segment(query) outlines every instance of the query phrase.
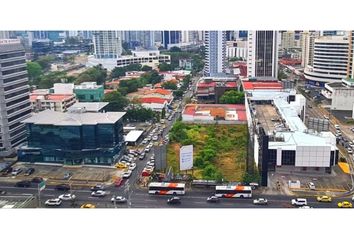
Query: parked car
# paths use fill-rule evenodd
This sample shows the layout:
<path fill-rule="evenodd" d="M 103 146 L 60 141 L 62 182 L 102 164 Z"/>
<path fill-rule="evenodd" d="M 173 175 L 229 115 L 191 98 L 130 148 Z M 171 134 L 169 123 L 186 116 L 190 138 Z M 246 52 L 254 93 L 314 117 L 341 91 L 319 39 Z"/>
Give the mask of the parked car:
<path fill-rule="evenodd" d="M 152 140 L 155 141 L 159 140 L 158 139 L 158 136 L 153 136 Z"/>
<path fill-rule="evenodd" d="M 96 184 L 95 186 L 91 187 L 91 191 L 105 190 L 105 186 L 102 184 Z"/>
<path fill-rule="evenodd" d="M 55 186 L 55 190 L 62 191 L 69 191 L 70 189 L 70 185 L 66 184 L 60 184 Z"/>
<path fill-rule="evenodd" d="M 149 166 L 154 167 L 155 165 L 154 161 L 151 161 L 151 160 L 147 162 L 146 165 Z"/>
<path fill-rule="evenodd" d="M 312 190 L 316 190 L 315 184 L 312 182 L 308 182 L 308 184 L 307 184 L 309 189 Z"/>
<path fill-rule="evenodd" d="M 48 199 L 45 203 L 46 206 L 60 206 L 62 203 L 61 199 L 57 198 L 53 198 L 55 199 Z"/>
<path fill-rule="evenodd" d="M 23 175 L 28 176 L 34 173 L 35 171 L 35 169 L 33 168 L 28 168 L 25 172 L 25 174 Z"/>
<path fill-rule="evenodd" d="M 96 197 L 105 197 L 106 196 L 106 192 L 102 190 L 96 190 L 98 191 L 93 191 L 91 194 L 91 196 Z"/>
<path fill-rule="evenodd" d="M 297 199 L 293 199 L 291 200 L 291 204 L 297 206 L 302 206 L 307 205 L 307 199 L 301 198 L 295 198 Z"/>
<path fill-rule="evenodd" d="M 35 177 L 33 178 L 32 178 L 31 182 L 34 183 L 39 183 L 45 180 L 41 177 Z"/>
<path fill-rule="evenodd" d="M 329 117 L 325 115 L 322 117 L 327 120 L 329 120 Z"/>
<path fill-rule="evenodd" d="M 337 204 L 338 208 L 352 208 L 352 203 L 351 203 L 347 201 L 342 201 L 344 202 L 340 202 Z"/>
<path fill-rule="evenodd" d="M 324 195 L 322 196 L 318 196 L 317 199 L 318 202 L 331 202 L 332 200 L 332 198 L 328 196 Z"/>
<path fill-rule="evenodd" d="M 95 208 L 97 207 L 93 204 L 89 203 L 86 203 L 80 206 L 82 207 L 79 208 Z"/>
<path fill-rule="evenodd" d="M 132 163 L 129 167 L 128 169 L 131 171 L 135 170 L 136 167 L 136 163 Z"/>
<path fill-rule="evenodd" d="M 348 154 L 353 154 L 353 150 L 350 148 L 347 149 Z"/>
<path fill-rule="evenodd" d="M 131 176 L 132 172 L 133 171 L 129 170 L 123 173 L 123 178 L 129 178 Z"/>
<path fill-rule="evenodd" d="M 254 199 L 253 202 L 253 204 L 258 205 L 267 205 L 268 204 L 268 200 L 264 198 L 257 198 L 259 199 Z"/>
<path fill-rule="evenodd" d="M 11 173 L 13 170 L 13 168 L 12 167 L 8 167 L 7 169 L 3 171 L 2 175 L 6 175 Z"/>
<path fill-rule="evenodd" d="M 66 201 L 71 200 L 73 200 L 77 197 L 73 194 L 63 194 L 58 197 L 60 200 Z"/>
<path fill-rule="evenodd" d="M 0 190 L 0 195 L 4 195 L 8 193 L 4 190 Z"/>
<path fill-rule="evenodd" d="M 340 130 L 340 126 L 336 124 L 334 125 L 335 129 Z"/>
<path fill-rule="evenodd" d="M 22 171 L 22 169 L 20 168 L 14 168 L 11 173 L 12 176 L 16 176 L 20 174 Z"/>
<path fill-rule="evenodd" d="M 128 200 L 124 197 L 120 196 L 115 196 L 117 197 L 112 197 L 111 200 L 112 203 L 116 202 L 117 203 L 124 203 Z"/>
<path fill-rule="evenodd" d="M 169 198 L 167 201 L 168 204 L 180 204 L 181 203 L 181 199 L 178 197 L 171 197 L 173 198 Z"/>
<path fill-rule="evenodd" d="M 219 198 L 218 197 L 213 195 L 214 196 L 211 196 L 207 198 L 207 202 L 211 202 L 214 203 L 219 202 Z"/>
<path fill-rule="evenodd" d="M 145 154 L 143 154 L 139 156 L 139 160 L 144 160 L 145 156 Z"/>
<path fill-rule="evenodd" d="M 31 186 L 31 182 L 26 180 L 18 182 L 15 184 L 15 187 L 25 187 L 26 188 Z"/>
<path fill-rule="evenodd" d="M 66 180 L 70 179 L 70 178 L 72 175 L 72 173 L 68 172 L 66 173 L 64 173 L 63 179 Z"/>
<path fill-rule="evenodd" d="M 122 169 L 127 167 L 126 162 L 122 160 L 116 164 L 115 165 L 116 168 L 121 168 Z"/>

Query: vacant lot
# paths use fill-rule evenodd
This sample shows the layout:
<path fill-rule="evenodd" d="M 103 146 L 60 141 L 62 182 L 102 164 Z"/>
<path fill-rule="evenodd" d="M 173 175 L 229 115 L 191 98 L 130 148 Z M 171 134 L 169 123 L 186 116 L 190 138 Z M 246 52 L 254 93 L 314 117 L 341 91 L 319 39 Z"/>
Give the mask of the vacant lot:
<path fill-rule="evenodd" d="M 194 169 L 193 174 L 196 179 L 223 179 L 229 181 L 241 181 L 246 168 L 247 134 L 247 125 L 194 125 L 177 122 L 173 127 L 170 133 L 170 137 L 171 141 L 167 149 L 167 159 L 168 165 L 172 167 L 175 173 L 179 173 L 179 146 L 191 144 L 194 146 Z"/>

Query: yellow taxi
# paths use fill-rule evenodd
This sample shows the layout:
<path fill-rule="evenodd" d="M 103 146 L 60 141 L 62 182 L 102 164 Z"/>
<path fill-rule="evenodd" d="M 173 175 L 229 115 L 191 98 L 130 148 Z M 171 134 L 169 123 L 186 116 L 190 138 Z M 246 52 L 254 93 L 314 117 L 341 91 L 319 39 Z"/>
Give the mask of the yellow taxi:
<path fill-rule="evenodd" d="M 324 195 L 322 196 L 318 196 L 317 199 L 318 202 L 332 202 L 332 198 L 328 196 Z"/>
<path fill-rule="evenodd" d="M 352 203 L 351 203 L 347 201 L 342 201 L 344 202 L 339 202 L 338 204 L 338 208 L 352 208 Z"/>
<path fill-rule="evenodd" d="M 125 164 L 121 162 L 118 163 L 114 166 L 117 168 L 127 168 L 126 164 Z"/>
<path fill-rule="evenodd" d="M 93 204 L 88 203 L 84 204 L 79 208 L 95 208 L 97 207 Z"/>

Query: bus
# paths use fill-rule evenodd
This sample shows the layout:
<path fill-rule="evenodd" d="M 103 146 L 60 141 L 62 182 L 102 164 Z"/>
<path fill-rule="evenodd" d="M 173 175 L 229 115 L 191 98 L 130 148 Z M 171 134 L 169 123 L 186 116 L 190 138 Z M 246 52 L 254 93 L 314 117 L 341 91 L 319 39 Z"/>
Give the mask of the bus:
<path fill-rule="evenodd" d="M 148 186 L 148 192 L 149 194 L 162 195 L 184 195 L 185 193 L 185 184 L 183 183 L 177 183 L 159 182 L 151 182 Z"/>
<path fill-rule="evenodd" d="M 252 196 L 252 187 L 250 186 L 233 185 L 229 186 L 216 186 L 216 189 L 215 196 L 219 197 L 230 198 L 251 198 Z"/>

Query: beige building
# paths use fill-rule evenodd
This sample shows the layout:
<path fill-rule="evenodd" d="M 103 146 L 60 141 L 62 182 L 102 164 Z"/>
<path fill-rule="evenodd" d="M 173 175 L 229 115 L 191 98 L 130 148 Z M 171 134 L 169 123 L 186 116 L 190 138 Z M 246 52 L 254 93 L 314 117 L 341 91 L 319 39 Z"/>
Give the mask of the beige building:
<path fill-rule="evenodd" d="M 305 68 L 309 65 L 313 65 L 314 45 L 315 39 L 319 37 L 319 32 L 317 31 L 305 31 L 301 33 L 300 38 L 302 53 L 302 61 L 301 66 Z"/>

